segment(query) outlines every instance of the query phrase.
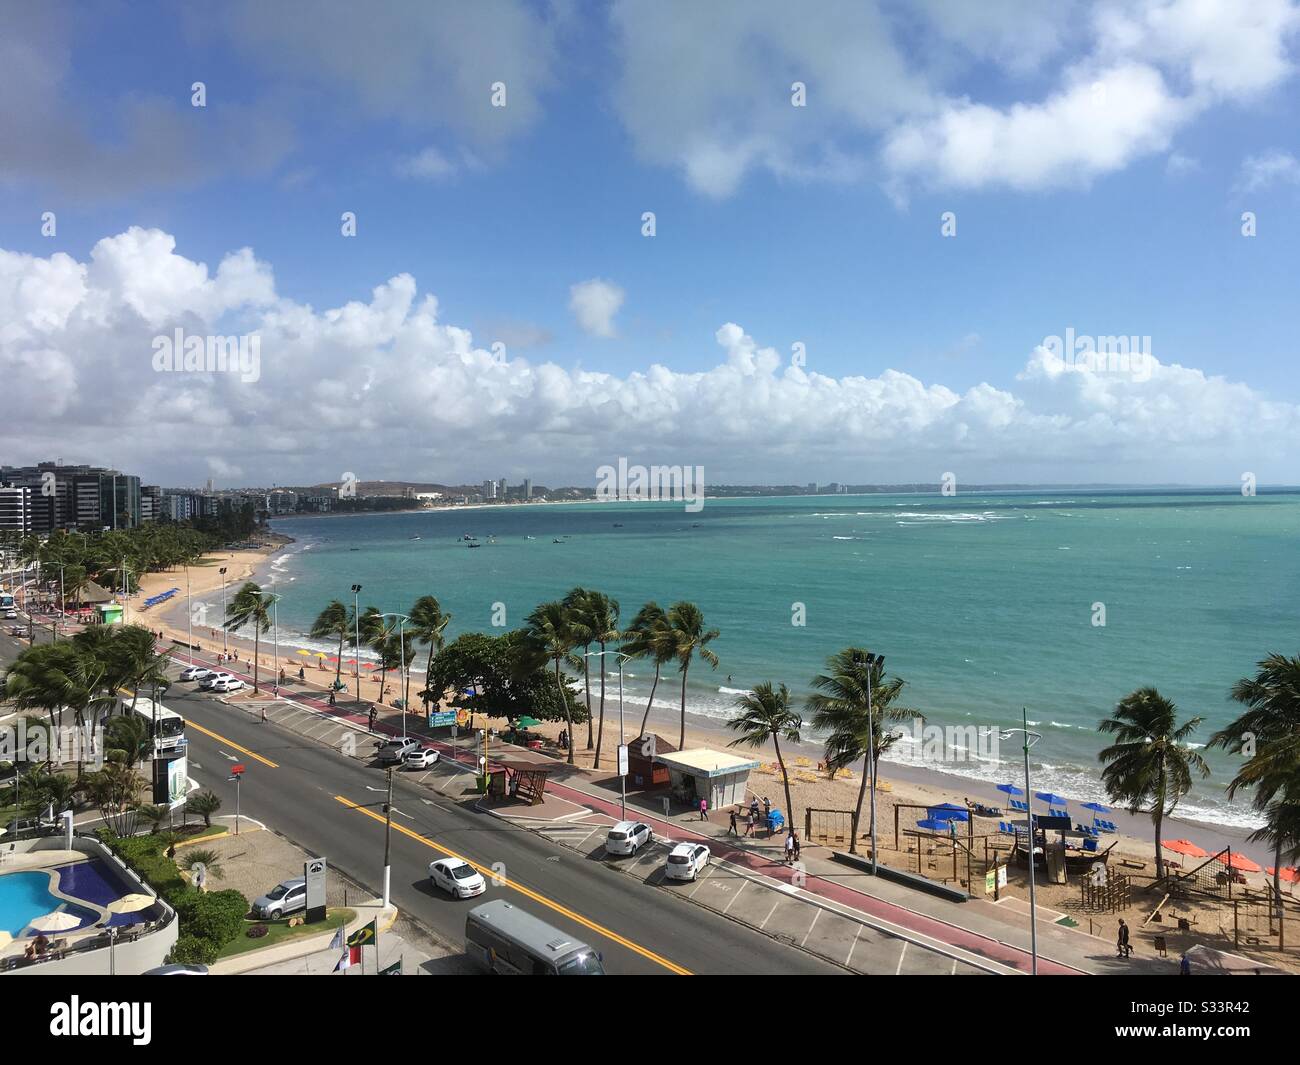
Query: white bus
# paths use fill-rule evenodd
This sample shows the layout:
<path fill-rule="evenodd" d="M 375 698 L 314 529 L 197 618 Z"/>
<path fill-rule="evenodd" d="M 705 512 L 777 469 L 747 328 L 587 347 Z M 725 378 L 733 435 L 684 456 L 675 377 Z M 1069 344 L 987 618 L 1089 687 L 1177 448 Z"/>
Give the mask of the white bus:
<path fill-rule="evenodd" d="M 466 918 L 466 951 L 469 958 L 488 973 L 511 975 L 604 975 L 601 955 L 584 943 L 503 900 L 496 899 L 471 909 Z"/>
<path fill-rule="evenodd" d="M 160 701 L 156 704 L 148 697 L 141 695 L 135 702 L 134 712 L 147 726 L 154 740 L 154 749 L 159 752 L 168 752 L 175 753 L 185 748 L 187 742 L 185 735 L 185 721 L 181 715 L 166 708 Z M 129 696 L 122 696 L 122 713 L 130 713 L 132 700 Z"/>

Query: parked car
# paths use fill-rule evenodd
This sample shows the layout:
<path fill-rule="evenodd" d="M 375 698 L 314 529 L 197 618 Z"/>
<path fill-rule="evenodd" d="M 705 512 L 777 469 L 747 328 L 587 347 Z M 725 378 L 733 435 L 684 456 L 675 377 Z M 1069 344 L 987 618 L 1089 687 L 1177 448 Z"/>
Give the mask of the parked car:
<path fill-rule="evenodd" d="M 232 676 L 227 676 L 214 682 L 210 690 L 214 692 L 223 693 L 230 693 L 242 690 L 245 686 L 244 682 L 240 679 Z"/>
<path fill-rule="evenodd" d="M 635 855 L 642 845 L 653 840 L 652 830 L 646 824 L 630 821 L 619 821 L 611 827 L 606 837 L 605 848 L 606 852 L 612 854 Z"/>
<path fill-rule="evenodd" d="M 413 737 L 398 737 L 382 742 L 377 751 L 378 760 L 382 763 L 389 764 L 401 763 L 406 755 L 420 746 L 419 741 Z"/>
<path fill-rule="evenodd" d="M 213 686 L 218 680 L 231 679 L 233 674 L 222 672 L 218 672 L 214 671 L 209 673 L 200 680 L 198 685 L 201 690 L 211 690 Z"/>
<path fill-rule="evenodd" d="M 214 673 L 214 671 L 206 667 L 198 666 L 192 666 L 185 669 L 180 675 L 180 681 L 199 681 Z"/>
<path fill-rule="evenodd" d="M 256 917 L 269 920 L 277 920 L 284 916 L 306 908 L 306 879 L 300 877 L 283 881 L 264 895 L 257 898 L 252 905 L 252 911 Z"/>
<path fill-rule="evenodd" d="M 665 874 L 668 878 L 694 881 L 702 869 L 710 862 L 710 852 L 708 847 L 701 844 L 681 843 L 674 847 L 666 859 Z"/>
<path fill-rule="evenodd" d="M 5 613 L 5 619 L 10 620 L 14 620 L 18 618 L 18 614 L 16 610 L 12 608 L 8 608 Z"/>
<path fill-rule="evenodd" d="M 440 758 L 440 752 L 434 748 L 424 747 L 419 747 L 409 751 L 404 756 L 403 761 L 406 767 L 424 769 L 436 764 Z"/>
<path fill-rule="evenodd" d="M 430 863 L 429 868 L 430 881 L 432 886 L 446 892 L 455 898 L 469 898 L 482 894 L 486 889 L 485 879 L 469 863 L 457 858 L 445 858 Z"/>

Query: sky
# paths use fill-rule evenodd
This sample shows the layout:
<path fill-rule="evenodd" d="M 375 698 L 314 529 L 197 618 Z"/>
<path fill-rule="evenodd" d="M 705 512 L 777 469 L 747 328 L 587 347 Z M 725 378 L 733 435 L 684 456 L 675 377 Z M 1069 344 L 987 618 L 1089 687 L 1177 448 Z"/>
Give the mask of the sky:
<path fill-rule="evenodd" d="M 618 462 L 703 466 L 709 483 L 939 483 L 1077 483 L 1300 483 L 1297 265 L 1300 242 L 1300 116 L 1295 72 L 1300 11 L 1292 0 L 1101 0 L 1092 3 L 935 0 L 789 3 L 375 2 L 169 4 L 0 2 L 0 378 L 6 386 L 0 462 L 91 461 L 139 473 L 147 483 L 240 486 L 386 478 L 470 484 L 489 477 L 594 486 L 599 466 Z M 178 339 L 246 338 L 243 373 L 168 360 Z M 1124 337 L 1130 349 L 1089 358 L 1089 344 Z"/>

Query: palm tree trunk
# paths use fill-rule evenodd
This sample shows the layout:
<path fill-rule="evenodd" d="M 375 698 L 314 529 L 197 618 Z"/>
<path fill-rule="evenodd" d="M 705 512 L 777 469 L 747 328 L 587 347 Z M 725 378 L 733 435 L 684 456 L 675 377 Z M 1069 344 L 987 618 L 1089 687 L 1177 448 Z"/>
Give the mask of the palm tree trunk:
<path fill-rule="evenodd" d="M 431 700 L 431 696 L 427 694 L 431 687 L 431 680 L 434 663 L 435 649 L 434 643 L 430 641 L 428 655 L 428 660 L 426 668 L 426 681 L 424 687 L 426 694 L 423 698 L 423 704 L 427 715 L 428 705 Z"/>
<path fill-rule="evenodd" d="M 689 661 L 683 664 L 682 673 L 681 700 L 681 711 L 679 741 L 678 749 L 681 750 L 685 749 L 685 724 L 686 702 L 686 689 L 687 673 L 689 666 Z"/>
<path fill-rule="evenodd" d="M 1157 805 L 1153 811 L 1153 817 L 1155 836 L 1155 860 L 1157 881 L 1164 878 L 1164 864 L 1162 854 L 1162 824 L 1164 812 L 1163 797 L 1160 797 Z"/>
<path fill-rule="evenodd" d="M 871 754 L 869 750 L 864 757 L 863 776 L 860 786 L 852 821 L 852 829 L 849 852 L 851 854 L 856 854 L 862 808 L 871 771 Z"/>
<path fill-rule="evenodd" d="M 600 765 L 600 756 L 603 740 L 603 732 L 606 686 L 606 678 L 605 659 L 601 654 L 600 680 L 599 719 L 593 767 L 598 769 Z M 601 647 L 602 652 L 606 650 L 603 641 Z"/>
<path fill-rule="evenodd" d="M 586 749 L 590 750 L 594 747 L 593 734 L 593 719 L 591 701 L 589 666 L 589 661 L 585 653 L 589 648 L 590 644 L 584 645 L 584 683 L 586 704 L 588 712 L 588 733 Z"/>
<path fill-rule="evenodd" d="M 794 826 L 794 811 L 787 770 L 780 750 L 778 737 L 773 733 L 772 738 L 779 767 L 781 772 L 788 816 L 788 827 L 791 831 Z"/>
<path fill-rule="evenodd" d="M 255 634 L 255 648 L 253 662 L 254 678 L 254 694 L 260 694 L 259 683 L 260 641 L 260 624 L 255 620 L 254 624 Z"/>
<path fill-rule="evenodd" d="M 574 750 L 574 740 L 572 724 L 567 695 L 562 681 L 559 655 L 555 660 L 555 665 L 557 684 L 565 717 L 568 742 L 568 751 L 567 760 L 569 765 L 575 765 Z"/>
<path fill-rule="evenodd" d="M 342 654 L 346 630 L 347 629 L 341 626 L 339 636 L 338 653 L 336 659 L 336 667 L 335 690 L 337 691 L 341 678 Z"/>
<path fill-rule="evenodd" d="M 641 725 L 639 735 L 644 736 L 648 721 L 648 717 L 652 706 L 655 693 L 660 676 L 661 665 L 656 661 L 656 670 L 651 692 L 647 704 Z"/>

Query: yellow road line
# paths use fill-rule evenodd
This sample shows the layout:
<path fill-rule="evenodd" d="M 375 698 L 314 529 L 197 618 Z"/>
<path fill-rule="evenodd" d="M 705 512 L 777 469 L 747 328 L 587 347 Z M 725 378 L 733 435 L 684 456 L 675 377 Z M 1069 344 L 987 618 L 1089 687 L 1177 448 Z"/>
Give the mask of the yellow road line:
<path fill-rule="evenodd" d="M 278 764 L 254 752 L 215 732 L 209 730 L 199 725 L 192 720 L 186 720 L 186 727 L 195 729 L 205 735 L 229 746 L 235 750 L 271 768 L 279 768 Z"/>
<path fill-rule="evenodd" d="M 506 880 L 503 884 L 555 912 L 570 918 L 588 929 L 615 942 L 641 956 L 662 966 L 677 975 L 691 975 L 690 971 L 532 890 L 514 881 Z M 392 828 L 444 855 L 465 861 L 482 875 L 494 881 L 498 878 L 498 873 L 476 863 L 462 855 L 411 830 L 394 822 Z M 384 817 L 340 795 L 335 795 L 335 799 L 344 805 L 368 816 L 381 823 L 386 822 Z"/>

